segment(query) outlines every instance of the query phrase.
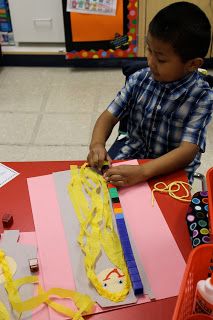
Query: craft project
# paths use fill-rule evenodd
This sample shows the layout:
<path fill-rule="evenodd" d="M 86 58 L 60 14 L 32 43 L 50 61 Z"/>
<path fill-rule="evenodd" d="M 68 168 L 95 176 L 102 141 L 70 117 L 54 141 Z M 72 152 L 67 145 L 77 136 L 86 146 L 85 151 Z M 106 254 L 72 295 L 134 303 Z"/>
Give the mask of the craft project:
<path fill-rule="evenodd" d="M 46 289 L 59 284 L 63 287 L 66 286 L 73 290 L 77 290 L 89 295 L 93 300 L 97 301 L 95 295 L 103 299 L 93 287 L 93 292 L 83 267 L 84 263 L 84 255 L 79 249 L 79 245 L 76 240 L 80 230 L 79 222 L 69 197 L 67 190 L 67 186 L 70 181 L 70 171 L 65 171 L 50 175 L 39 177 L 35 177 L 28 179 L 29 191 L 34 219 L 40 257 L 39 264 L 39 268 L 43 275 L 44 288 Z M 151 301 L 147 294 L 158 299 L 162 299 L 177 295 L 179 291 L 179 287 L 185 267 L 185 262 L 166 222 L 159 208 L 157 203 L 152 208 L 151 199 L 151 191 L 147 183 L 143 183 L 136 186 L 119 190 L 119 198 L 125 214 L 125 220 L 136 263 L 140 274 L 145 270 L 146 277 L 142 276 L 145 294 L 137 300 L 137 304 Z M 107 281 L 122 280 L 123 271 L 118 268 L 115 269 L 113 264 L 108 265 L 109 261 L 106 255 L 103 255 L 103 260 L 97 260 L 97 276 L 103 283 L 103 287 Z M 111 308 L 120 307 L 122 303 L 129 304 L 131 291 L 123 302 L 113 302 L 114 306 L 111 304 Z M 50 319 L 63 319 L 50 309 Z M 105 312 L 97 303 L 93 313 Z M 151 293 L 147 290 L 145 278 L 150 283 Z M 129 164 L 137 165 L 137 160 L 129 162 L 124 163 Z M 53 251 L 52 248 L 53 244 L 57 244 Z M 116 224 L 114 220 L 115 231 L 116 229 Z M 114 214 L 111 218 L 115 219 Z M 104 300 L 111 302 L 109 299 Z M 85 285 L 85 278 L 87 281 Z M 105 270 L 104 274 L 101 273 Z"/>
<path fill-rule="evenodd" d="M 67 191 L 67 187 L 70 183 L 70 171 L 54 173 L 53 175 L 56 188 L 62 222 L 68 247 L 68 252 L 70 256 L 70 263 L 72 268 L 72 272 L 75 280 L 75 286 L 77 291 L 84 292 L 91 296 L 93 300 L 97 301 L 102 307 L 109 307 L 122 305 L 126 304 L 135 303 L 137 300 L 131 288 L 127 296 L 124 301 L 116 302 L 104 297 L 97 292 L 95 288 L 90 282 L 87 275 L 84 266 L 85 255 L 77 241 L 81 228 L 79 221 L 72 202 Z M 103 251 L 100 245 L 100 255 L 96 261 L 95 270 L 97 277 L 99 280 L 102 288 L 106 288 L 110 292 L 118 292 L 124 289 L 125 282 L 124 271 L 120 269 L 122 267 L 117 265 L 117 266 L 109 259 L 108 254 L 111 257 L 116 248 L 112 248 L 112 253 L 107 253 L 111 247 L 107 248 L 107 252 L 105 252 L 106 244 Z M 111 227 L 107 230 L 109 238 L 112 227 L 114 229 L 113 225 L 116 226 L 113 215 L 111 213 L 112 211 L 110 207 L 110 214 L 109 221 L 107 221 L 107 225 L 112 223 Z M 95 208 L 97 198 L 94 198 L 91 204 L 89 195 L 85 200 L 86 206 L 88 205 L 87 201 Z M 116 245 L 119 240 L 117 234 L 113 232 L 111 236 L 115 238 L 116 243 L 112 243 Z M 77 201 L 80 207 L 83 201 L 79 201 L 79 196 L 77 196 Z M 99 203 L 103 202 L 99 194 L 97 194 Z M 107 196 L 105 201 L 109 201 L 108 192 L 106 187 L 106 192 Z M 103 228 L 106 217 L 104 214 L 103 219 L 103 225 L 100 227 Z M 118 254 L 122 253 L 121 245 L 117 248 L 119 249 Z M 90 222 L 88 219 L 88 229 L 90 232 Z M 100 175 L 96 174 L 99 179 L 103 179 Z M 73 182 L 79 191 L 78 185 Z M 119 256 L 115 258 L 119 262 Z M 112 240 L 108 238 L 110 244 Z M 104 234 L 105 238 L 108 235 Z M 92 241 L 90 244 L 93 245 Z M 125 264 L 124 259 L 123 262 Z"/>

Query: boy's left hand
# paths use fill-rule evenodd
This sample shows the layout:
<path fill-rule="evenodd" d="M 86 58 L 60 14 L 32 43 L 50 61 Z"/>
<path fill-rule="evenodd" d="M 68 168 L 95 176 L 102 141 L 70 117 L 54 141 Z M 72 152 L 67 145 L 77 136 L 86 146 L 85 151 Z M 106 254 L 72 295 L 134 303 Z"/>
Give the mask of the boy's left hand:
<path fill-rule="evenodd" d="M 143 171 L 142 166 L 138 165 L 121 165 L 113 167 L 112 167 L 107 170 L 104 174 L 103 176 L 106 180 L 106 181 L 111 183 L 116 186 L 121 187 L 126 186 L 130 186 L 146 180 L 145 176 L 143 176 Z"/>

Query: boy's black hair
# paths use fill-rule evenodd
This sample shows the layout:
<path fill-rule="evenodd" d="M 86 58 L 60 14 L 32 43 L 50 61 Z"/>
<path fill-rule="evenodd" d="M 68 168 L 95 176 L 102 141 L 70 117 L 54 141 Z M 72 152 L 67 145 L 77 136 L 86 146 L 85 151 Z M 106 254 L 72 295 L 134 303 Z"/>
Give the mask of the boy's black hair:
<path fill-rule="evenodd" d="M 211 39 L 211 26 L 209 21 L 206 15 L 199 7 L 194 4 L 187 2 L 183 1 L 174 3 L 164 8 L 158 12 L 152 20 L 149 25 L 149 33 L 154 37 L 162 41 L 169 42 L 172 46 L 177 54 L 180 56 L 182 61 L 186 62 L 191 59 L 199 57 L 204 58 L 207 54 Z"/>

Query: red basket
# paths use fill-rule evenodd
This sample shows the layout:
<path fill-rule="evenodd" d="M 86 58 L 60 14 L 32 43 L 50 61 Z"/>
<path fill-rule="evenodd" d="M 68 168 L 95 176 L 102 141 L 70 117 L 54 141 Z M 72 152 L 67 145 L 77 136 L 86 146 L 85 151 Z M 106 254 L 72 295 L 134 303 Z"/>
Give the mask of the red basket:
<path fill-rule="evenodd" d="M 209 316 L 204 314 L 195 314 L 193 315 L 192 315 L 186 318 L 185 320 L 206 320 L 211 319 L 213 318 Z"/>
<path fill-rule="evenodd" d="M 197 320 L 211 319 L 213 318 L 206 315 L 199 314 L 193 315 L 193 309 L 196 287 L 198 281 L 206 279 L 212 275 L 213 269 L 213 246 L 212 242 L 209 244 L 204 244 L 192 250 L 189 256 L 186 267 L 184 275 L 182 281 L 175 309 L 172 320 L 188 320 L 192 319 Z M 207 175 L 208 200 L 209 210 L 208 209 L 210 229 L 211 239 L 213 236 L 213 168 L 208 170 Z"/>
<path fill-rule="evenodd" d="M 213 167 L 209 169 L 207 173 L 207 180 L 208 198 L 208 203 L 209 207 L 208 211 L 209 217 L 209 222 L 210 230 L 211 240 L 213 237 Z"/>
<path fill-rule="evenodd" d="M 179 294 L 177 300 L 175 309 L 172 320 L 207 319 L 211 319 L 213 318 L 208 316 L 202 315 L 193 315 L 193 310 L 194 300 L 197 283 L 200 280 L 204 280 L 211 276 L 213 269 L 213 244 L 202 244 L 191 251 L 189 256 L 184 274 L 181 285 Z"/>

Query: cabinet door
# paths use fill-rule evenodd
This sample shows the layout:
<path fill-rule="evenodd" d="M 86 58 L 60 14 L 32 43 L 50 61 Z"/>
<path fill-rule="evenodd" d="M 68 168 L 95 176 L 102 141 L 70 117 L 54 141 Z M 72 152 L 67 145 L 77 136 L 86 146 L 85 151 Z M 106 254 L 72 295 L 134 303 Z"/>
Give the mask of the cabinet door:
<path fill-rule="evenodd" d="M 146 3 L 146 16 L 145 31 L 147 34 L 148 27 L 150 22 L 155 15 L 158 11 L 172 3 L 178 2 L 180 1 L 166 0 L 147 0 Z M 213 0 L 201 0 L 203 1 L 197 0 L 186 0 L 189 2 L 193 3 L 197 5 L 205 12 L 211 23 L 212 25 L 212 15 L 211 2 L 213 2 Z M 207 56 L 208 58 L 210 55 L 210 48 Z"/>
<path fill-rule="evenodd" d="M 60 0 L 9 0 L 9 4 L 12 23 L 14 36 L 16 42 L 65 42 L 64 31 L 63 19 L 62 10 L 62 1 Z"/>

